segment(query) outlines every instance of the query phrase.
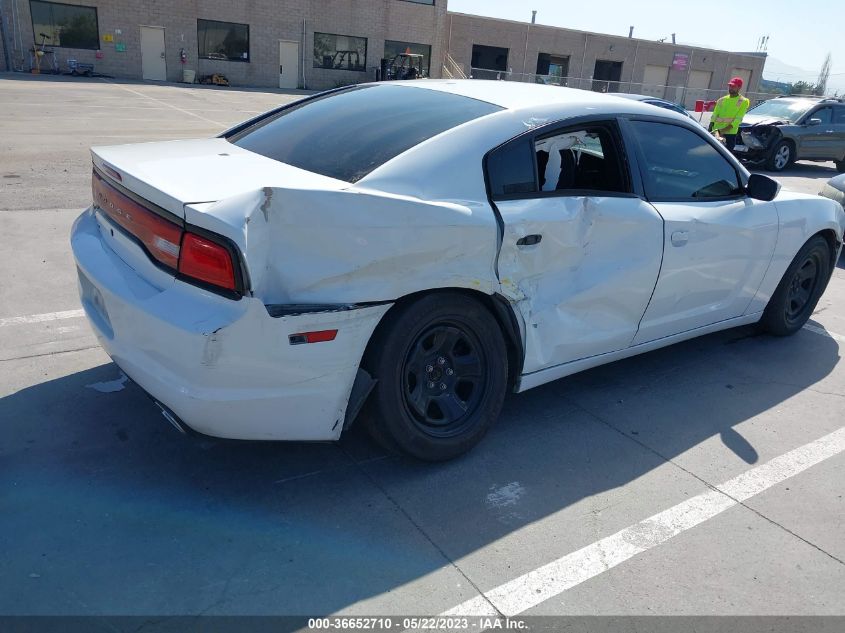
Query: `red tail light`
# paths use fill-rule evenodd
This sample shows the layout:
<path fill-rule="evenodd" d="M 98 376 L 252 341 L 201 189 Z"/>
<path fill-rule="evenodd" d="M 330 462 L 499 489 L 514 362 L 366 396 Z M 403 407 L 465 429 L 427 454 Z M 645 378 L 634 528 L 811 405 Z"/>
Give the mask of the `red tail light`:
<path fill-rule="evenodd" d="M 231 254 L 226 248 L 212 241 L 190 232 L 185 232 L 182 241 L 178 270 L 182 274 L 207 283 L 230 290 L 236 290 L 236 284 L 235 273 Z"/>
<path fill-rule="evenodd" d="M 140 243 L 154 260 L 170 270 L 177 271 L 185 277 L 225 290 L 232 291 L 238 296 L 244 291 L 239 284 L 241 271 L 234 251 L 223 245 L 223 238 L 204 237 L 184 226 L 180 218 L 169 219 L 170 214 L 164 209 L 158 213 L 145 205 L 143 200 L 124 190 L 120 185 L 112 184 L 95 170 L 92 179 L 94 205 Z"/>
<path fill-rule="evenodd" d="M 112 186 L 94 171 L 92 178 L 94 204 L 115 222 L 139 240 L 153 258 L 168 267 L 175 269 L 178 265 L 182 227 L 153 212 Z"/>

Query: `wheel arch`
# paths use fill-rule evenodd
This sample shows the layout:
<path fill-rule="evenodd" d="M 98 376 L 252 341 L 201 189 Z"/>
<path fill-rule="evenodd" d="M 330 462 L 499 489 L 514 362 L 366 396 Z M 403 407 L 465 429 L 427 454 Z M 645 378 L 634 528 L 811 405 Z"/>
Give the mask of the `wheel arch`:
<path fill-rule="evenodd" d="M 840 246 L 839 238 L 834 230 L 830 228 L 825 228 L 815 233 L 810 239 L 818 235 L 823 237 L 827 242 L 830 249 L 831 257 L 831 274 L 836 267 L 837 259 L 836 256 Z"/>
<path fill-rule="evenodd" d="M 497 294 L 488 294 L 478 290 L 459 287 L 441 287 L 409 293 L 397 299 L 378 324 L 368 342 L 361 360 L 362 367 L 365 364 L 381 335 L 393 322 L 392 316 L 424 297 L 434 294 L 459 294 L 472 298 L 484 307 L 495 318 L 504 338 L 508 356 L 508 387 L 513 388 L 518 377 L 521 373 L 524 360 L 524 346 L 520 325 L 512 305 L 504 296 Z"/>

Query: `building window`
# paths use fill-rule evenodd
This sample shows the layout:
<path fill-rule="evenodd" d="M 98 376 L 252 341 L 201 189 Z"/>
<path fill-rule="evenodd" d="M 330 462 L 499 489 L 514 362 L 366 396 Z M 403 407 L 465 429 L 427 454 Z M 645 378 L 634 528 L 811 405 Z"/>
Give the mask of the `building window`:
<path fill-rule="evenodd" d="M 471 77 L 477 79 L 493 79 L 498 80 L 507 78 L 507 65 L 509 49 L 482 45 L 473 45 L 471 61 Z"/>
<path fill-rule="evenodd" d="M 314 68 L 337 69 L 356 71 L 362 72 L 366 70 L 367 45 L 367 38 L 314 32 L 314 40 L 313 63 Z"/>
<path fill-rule="evenodd" d="M 422 55 L 422 66 L 423 76 L 428 76 L 430 69 L 431 46 L 429 45 L 407 42 L 386 40 L 384 48 L 384 58 L 391 61 L 398 56 L 405 53 L 409 53 L 415 55 Z"/>
<path fill-rule="evenodd" d="M 566 80 L 568 76 L 569 60 L 569 56 L 557 56 L 545 53 L 539 53 L 538 56 L 536 72 L 536 82 L 557 85 L 566 86 Z"/>
<path fill-rule="evenodd" d="M 81 6 L 31 0 L 30 7 L 34 38 L 37 46 L 43 41 L 48 46 L 99 50 L 99 39 L 97 10 L 95 7 Z"/>
<path fill-rule="evenodd" d="M 244 24 L 198 19 L 197 24 L 198 48 L 198 57 L 204 59 L 235 61 L 249 62 L 249 26 Z"/>

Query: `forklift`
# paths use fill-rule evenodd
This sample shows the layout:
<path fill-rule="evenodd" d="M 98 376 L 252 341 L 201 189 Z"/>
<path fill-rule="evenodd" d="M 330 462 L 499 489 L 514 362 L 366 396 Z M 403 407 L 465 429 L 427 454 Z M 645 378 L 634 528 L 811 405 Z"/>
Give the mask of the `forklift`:
<path fill-rule="evenodd" d="M 427 74 L 423 67 L 424 55 L 411 53 L 409 49 L 406 52 L 398 54 L 392 59 L 381 59 L 381 76 L 379 80 L 387 81 L 396 80 L 411 80 L 424 78 Z"/>

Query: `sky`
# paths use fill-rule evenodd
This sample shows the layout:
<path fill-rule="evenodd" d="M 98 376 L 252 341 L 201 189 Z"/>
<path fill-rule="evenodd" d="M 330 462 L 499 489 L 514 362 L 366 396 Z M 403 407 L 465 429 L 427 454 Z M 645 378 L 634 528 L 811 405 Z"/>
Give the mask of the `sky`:
<path fill-rule="evenodd" d="M 678 43 L 735 51 L 755 51 L 761 36 L 769 35 L 767 52 L 772 59 L 771 72 L 764 69 L 763 78 L 788 82 L 802 80 L 815 82 L 827 52 L 832 54 L 832 69 L 827 91 L 845 93 L 845 3 L 841 0 L 817 0 L 808 6 L 791 0 L 768 0 L 764 3 L 751 1 L 725 3 L 711 2 L 694 2 L 674 3 L 649 0 L 595 0 L 591 1 L 529 0 L 448 0 L 448 9 L 454 11 L 530 22 L 532 8 L 537 10 L 537 22 L 541 24 L 609 34 L 628 36 L 629 26 L 634 26 L 634 36 L 645 40 L 670 39 L 673 32 Z M 723 7 L 726 20 L 719 20 L 719 7 Z"/>

